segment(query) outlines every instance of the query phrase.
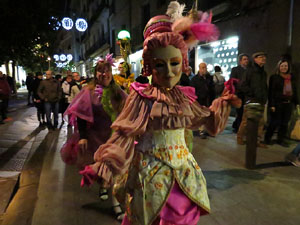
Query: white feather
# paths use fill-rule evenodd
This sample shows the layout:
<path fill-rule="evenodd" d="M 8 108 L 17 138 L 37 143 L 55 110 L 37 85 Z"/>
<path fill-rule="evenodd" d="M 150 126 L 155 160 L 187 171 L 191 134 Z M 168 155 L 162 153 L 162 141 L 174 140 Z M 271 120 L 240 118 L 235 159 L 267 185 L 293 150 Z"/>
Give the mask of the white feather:
<path fill-rule="evenodd" d="M 182 14 L 185 8 L 185 4 L 182 4 L 182 6 L 179 2 L 175 1 L 171 1 L 168 7 L 166 14 L 171 17 L 173 21 L 182 17 Z"/>

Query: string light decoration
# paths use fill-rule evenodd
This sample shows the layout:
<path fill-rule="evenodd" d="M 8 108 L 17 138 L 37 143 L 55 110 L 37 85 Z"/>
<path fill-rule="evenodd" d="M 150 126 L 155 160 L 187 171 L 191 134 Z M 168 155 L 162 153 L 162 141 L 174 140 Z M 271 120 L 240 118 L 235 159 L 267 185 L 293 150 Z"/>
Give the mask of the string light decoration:
<path fill-rule="evenodd" d="M 75 26 L 78 31 L 83 32 L 87 30 L 88 26 L 88 24 L 86 20 L 82 18 L 78 18 L 75 23 Z"/>

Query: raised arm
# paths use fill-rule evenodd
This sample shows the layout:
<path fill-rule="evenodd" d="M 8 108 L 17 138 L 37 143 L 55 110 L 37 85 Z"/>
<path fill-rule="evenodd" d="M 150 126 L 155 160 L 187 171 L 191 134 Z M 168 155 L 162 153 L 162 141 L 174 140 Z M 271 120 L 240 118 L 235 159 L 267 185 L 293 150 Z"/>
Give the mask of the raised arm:
<path fill-rule="evenodd" d="M 231 104 L 236 107 L 241 107 L 241 101 L 236 95 L 232 94 L 225 88 L 223 92 L 222 96 L 214 100 L 212 104 L 209 108 L 200 105 L 196 101 L 192 103 L 191 108 L 194 114 L 194 118 L 192 120 L 192 124 L 191 129 L 196 129 L 203 125 L 204 125 L 206 129 L 210 135 L 214 136 L 223 131 L 227 123 L 231 108 Z"/>

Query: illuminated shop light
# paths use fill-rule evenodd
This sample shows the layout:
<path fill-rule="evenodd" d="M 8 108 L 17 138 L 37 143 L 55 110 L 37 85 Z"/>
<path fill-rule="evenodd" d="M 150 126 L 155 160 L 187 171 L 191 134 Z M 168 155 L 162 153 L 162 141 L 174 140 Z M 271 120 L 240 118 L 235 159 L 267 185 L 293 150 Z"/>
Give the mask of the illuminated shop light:
<path fill-rule="evenodd" d="M 223 57 L 226 55 L 223 53 L 220 55 Z"/>
<path fill-rule="evenodd" d="M 239 37 L 238 36 L 234 36 L 229 38 L 226 40 L 227 45 L 228 44 L 238 43 L 239 39 Z"/>
<path fill-rule="evenodd" d="M 218 54 L 217 57 L 220 57 L 220 54 Z"/>
<path fill-rule="evenodd" d="M 226 56 L 229 56 L 229 53 L 227 51 Z"/>
<path fill-rule="evenodd" d="M 214 69 L 213 65 L 212 64 L 208 64 L 207 67 L 208 70 L 210 71 Z"/>
<path fill-rule="evenodd" d="M 220 46 L 221 43 L 218 41 L 210 43 L 211 48 L 212 47 L 216 47 Z"/>
<path fill-rule="evenodd" d="M 234 55 L 234 51 L 233 52 L 232 50 L 231 55 Z"/>

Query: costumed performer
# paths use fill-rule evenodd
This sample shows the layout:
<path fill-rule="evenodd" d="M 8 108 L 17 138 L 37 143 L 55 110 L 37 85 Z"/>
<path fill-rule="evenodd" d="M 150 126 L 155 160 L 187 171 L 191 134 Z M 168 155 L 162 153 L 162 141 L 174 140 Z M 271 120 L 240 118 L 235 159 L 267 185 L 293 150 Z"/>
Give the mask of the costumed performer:
<path fill-rule="evenodd" d="M 215 135 L 223 130 L 225 126 L 230 113 L 230 104 L 240 105 L 242 101 L 225 89 L 222 96 L 214 101 L 209 108 L 199 105 L 193 88 L 176 86 L 181 77 L 181 73 L 189 68 L 187 55 L 189 44 L 195 44 L 196 39 L 205 40 L 215 40 L 217 33 L 216 27 L 210 23 L 209 16 L 204 13 L 197 12 L 197 22 L 191 21 L 191 17 L 180 17 L 175 20 L 170 16 L 156 16 L 149 21 L 144 31 L 144 43 L 143 54 L 145 75 L 152 75 L 153 85 L 147 84 L 132 83 L 130 94 L 121 113 L 112 126 L 115 131 L 110 139 L 98 149 L 94 156 L 96 163 L 89 166 L 95 173 L 85 173 L 83 179 L 91 178 L 96 174 L 108 184 L 112 184 L 115 175 L 122 174 L 129 170 L 125 190 L 126 215 L 123 221 L 122 225 L 196 225 L 200 216 L 209 213 L 210 207 L 206 186 L 206 182 L 201 170 L 193 156 L 188 150 L 184 137 L 184 128 L 196 130 L 203 124 L 211 135 Z M 185 20 L 186 27 L 182 27 L 182 20 Z M 170 2 L 180 6 L 177 2 Z"/>
<path fill-rule="evenodd" d="M 131 91 L 129 91 L 130 86 L 134 81 L 134 73 L 130 73 L 131 69 L 129 68 L 131 67 L 128 63 L 124 61 L 119 64 L 118 69 L 120 73 L 113 76 L 114 79 L 117 84 L 124 90 L 128 93 Z"/>
<path fill-rule="evenodd" d="M 76 164 L 79 168 L 83 169 L 85 165 L 90 164 L 94 162 L 93 157 L 95 152 L 100 145 L 105 143 L 108 140 L 112 133 L 111 125 L 123 108 L 127 95 L 119 86 L 114 83 L 112 76 L 112 66 L 115 64 L 111 54 L 106 56 L 106 58 L 98 61 L 95 67 L 94 78 L 87 86 L 83 87 L 79 94 L 75 97 L 67 109 L 64 115 L 69 116 L 71 124 L 75 125 L 75 132 L 62 148 L 61 153 L 63 160 L 68 164 Z M 112 197 L 113 203 L 113 209 L 118 220 L 122 220 L 124 216 L 119 204 L 115 197 Z M 108 191 L 104 188 L 100 187 L 100 191 L 99 195 L 102 200 L 108 199 Z"/>

